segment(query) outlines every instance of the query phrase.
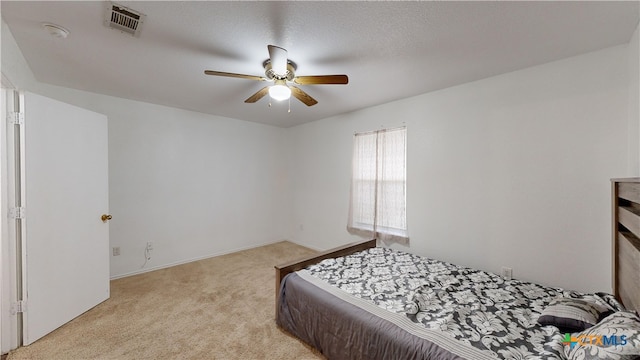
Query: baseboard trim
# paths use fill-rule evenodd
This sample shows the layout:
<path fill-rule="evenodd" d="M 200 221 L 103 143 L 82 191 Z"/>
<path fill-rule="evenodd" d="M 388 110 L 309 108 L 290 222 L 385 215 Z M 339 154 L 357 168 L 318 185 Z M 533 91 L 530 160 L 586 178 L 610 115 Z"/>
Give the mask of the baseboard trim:
<path fill-rule="evenodd" d="M 203 256 L 199 257 L 182 260 L 166 264 L 159 265 L 134 271 L 122 274 L 114 275 L 110 276 L 110 280 L 114 280 L 131 276 L 133 276 L 153 271 L 189 263 L 210 258 L 229 254 L 241 251 L 248 250 L 277 243 L 286 241 L 292 243 L 302 246 L 309 247 L 289 240 L 278 240 L 259 244 L 242 247 Z"/>

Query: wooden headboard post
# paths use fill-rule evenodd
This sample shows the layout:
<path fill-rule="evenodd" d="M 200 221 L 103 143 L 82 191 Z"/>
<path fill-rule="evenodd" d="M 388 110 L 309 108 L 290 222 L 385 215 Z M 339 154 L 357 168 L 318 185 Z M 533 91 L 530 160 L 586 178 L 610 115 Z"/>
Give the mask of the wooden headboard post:
<path fill-rule="evenodd" d="M 612 198 L 613 212 L 612 231 L 612 262 L 613 288 L 614 294 L 628 309 L 640 311 L 640 178 L 627 178 L 625 179 L 612 179 Z"/>

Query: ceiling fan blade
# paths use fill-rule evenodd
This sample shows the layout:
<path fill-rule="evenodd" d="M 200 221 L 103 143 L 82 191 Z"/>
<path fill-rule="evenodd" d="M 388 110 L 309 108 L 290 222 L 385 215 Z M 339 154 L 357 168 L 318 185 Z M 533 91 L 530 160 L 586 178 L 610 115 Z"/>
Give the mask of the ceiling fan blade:
<path fill-rule="evenodd" d="M 267 85 L 266 87 L 264 87 L 254 94 L 245 100 L 245 103 L 255 103 L 267 94 L 268 94 L 269 88 Z"/>
<path fill-rule="evenodd" d="M 210 70 L 206 70 L 203 72 L 207 75 L 222 76 L 227 77 L 242 78 L 252 80 L 262 81 L 266 81 L 267 79 L 263 77 L 250 75 L 241 74 L 224 72 L 214 71 Z"/>
<path fill-rule="evenodd" d="M 297 76 L 292 80 L 297 84 L 303 85 L 322 84 L 348 84 L 348 75 L 319 75 L 317 76 Z"/>
<path fill-rule="evenodd" d="M 286 75 L 287 70 L 287 66 L 288 54 L 286 49 L 276 46 L 272 45 L 268 45 L 268 51 L 269 51 L 271 67 L 275 74 L 283 76 Z"/>
<path fill-rule="evenodd" d="M 294 86 L 290 86 L 291 91 L 293 96 L 308 106 L 312 106 L 318 103 L 317 102 L 317 101 L 305 92 L 299 88 Z"/>

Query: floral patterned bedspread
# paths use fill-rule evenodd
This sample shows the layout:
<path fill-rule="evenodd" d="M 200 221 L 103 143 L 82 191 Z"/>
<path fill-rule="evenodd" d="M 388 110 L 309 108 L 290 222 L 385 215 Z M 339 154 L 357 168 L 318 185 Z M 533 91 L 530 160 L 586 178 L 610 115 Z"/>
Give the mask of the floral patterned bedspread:
<path fill-rule="evenodd" d="M 511 359 L 564 359 L 564 335 L 554 326 L 540 326 L 536 319 L 552 299 L 558 296 L 585 298 L 605 304 L 615 301 L 607 294 L 586 294 L 515 280 L 507 280 L 498 275 L 442 262 L 387 248 L 372 248 L 349 256 L 325 260 L 306 269 L 310 274 L 344 290 L 354 296 L 373 303 L 392 312 L 403 313 L 415 323 L 430 329 L 437 329 L 457 340 L 471 345 L 498 358 Z"/>

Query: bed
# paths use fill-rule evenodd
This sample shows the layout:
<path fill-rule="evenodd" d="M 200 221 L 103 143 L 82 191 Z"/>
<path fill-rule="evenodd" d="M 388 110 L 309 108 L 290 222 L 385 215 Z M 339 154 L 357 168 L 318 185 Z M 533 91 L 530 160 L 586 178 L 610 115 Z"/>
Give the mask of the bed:
<path fill-rule="evenodd" d="M 613 225 L 612 238 L 613 270 L 613 294 L 603 293 L 587 294 L 510 279 L 486 272 L 376 246 L 375 240 L 351 244 L 276 267 L 276 322 L 278 326 L 316 349 L 329 359 L 614 359 L 640 359 L 640 272 L 640 179 L 612 179 Z"/>

